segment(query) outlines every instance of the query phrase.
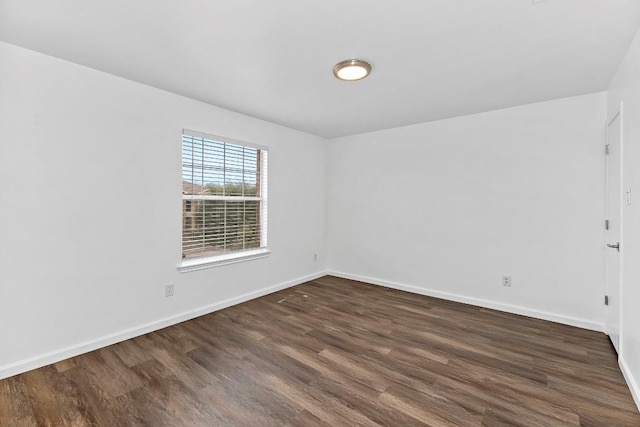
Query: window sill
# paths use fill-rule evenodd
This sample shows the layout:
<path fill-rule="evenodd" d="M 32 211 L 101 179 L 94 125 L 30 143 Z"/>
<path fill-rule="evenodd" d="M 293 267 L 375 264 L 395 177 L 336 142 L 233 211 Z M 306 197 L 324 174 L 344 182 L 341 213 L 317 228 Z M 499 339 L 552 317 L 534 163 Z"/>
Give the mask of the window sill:
<path fill-rule="evenodd" d="M 239 252 L 212 257 L 192 259 L 183 261 L 178 267 L 178 272 L 183 273 L 201 270 L 226 265 L 258 259 L 267 257 L 271 252 L 265 248 L 256 250 Z"/>

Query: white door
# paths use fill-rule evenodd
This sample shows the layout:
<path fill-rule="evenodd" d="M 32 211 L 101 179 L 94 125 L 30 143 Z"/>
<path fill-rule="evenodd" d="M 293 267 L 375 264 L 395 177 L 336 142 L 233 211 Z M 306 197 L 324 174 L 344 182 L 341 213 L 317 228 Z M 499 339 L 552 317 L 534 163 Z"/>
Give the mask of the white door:
<path fill-rule="evenodd" d="M 607 221 L 605 258 L 606 278 L 606 288 L 608 304 L 607 311 L 606 329 L 615 349 L 619 354 L 620 330 L 620 306 L 621 264 L 622 258 L 621 254 L 622 246 L 620 245 L 622 228 L 622 121 L 622 108 L 609 122 L 607 126 L 606 184 L 606 214 Z"/>

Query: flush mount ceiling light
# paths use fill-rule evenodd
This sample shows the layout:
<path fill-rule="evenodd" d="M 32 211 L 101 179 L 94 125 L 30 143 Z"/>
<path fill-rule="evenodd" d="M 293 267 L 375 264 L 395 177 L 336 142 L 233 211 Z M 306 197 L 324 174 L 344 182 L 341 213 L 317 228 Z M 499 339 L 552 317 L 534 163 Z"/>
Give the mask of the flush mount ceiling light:
<path fill-rule="evenodd" d="M 368 76 L 371 70 L 371 65 L 365 61 L 356 59 L 352 59 L 339 62 L 334 66 L 333 71 L 336 78 L 346 81 L 354 81 L 362 79 Z"/>

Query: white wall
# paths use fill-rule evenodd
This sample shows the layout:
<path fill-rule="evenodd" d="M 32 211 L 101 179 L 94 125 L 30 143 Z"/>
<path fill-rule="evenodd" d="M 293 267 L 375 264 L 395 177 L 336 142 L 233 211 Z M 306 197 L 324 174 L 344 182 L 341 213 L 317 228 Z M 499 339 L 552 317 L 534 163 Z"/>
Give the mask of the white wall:
<path fill-rule="evenodd" d="M 0 378 L 36 366 L 271 290 L 275 287 L 291 285 L 324 271 L 326 229 L 325 140 L 262 121 L 0 42 Z M 187 128 L 269 146 L 269 247 L 273 251 L 269 258 L 180 275 L 176 269 L 181 257 L 181 129 Z M 164 284 L 175 283 L 175 297 L 164 298 Z"/>
<path fill-rule="evenodd" d="M 342 276 L 559 321 L 598 330 L 602 329 L 604 318 L 603 228 L 605 92 L 331 140 L 328 156 L 328 185 L 329 269 Z M 512 275 L 512 288 L 502 287 L 501 276 Z"/>
<path fill-rule="evenodd" d="M 619 109 L 622 100 L 623 104 L 623 141 L 624 149 L 623 172 L 623 190 L 632 189 L 632 205 L 623 205 L 623 222 L 622 251 L 623 255 L 621 325 L 620 362 L 637 404 L 640 408 L 640 263 L 636 260 L 640 259 L 640 201 L 640 165 L 638 161 L 640 156 L 640 32 L 639 32 L 612 82 L 608 94 L 608 116 L 612 117 Z"/>

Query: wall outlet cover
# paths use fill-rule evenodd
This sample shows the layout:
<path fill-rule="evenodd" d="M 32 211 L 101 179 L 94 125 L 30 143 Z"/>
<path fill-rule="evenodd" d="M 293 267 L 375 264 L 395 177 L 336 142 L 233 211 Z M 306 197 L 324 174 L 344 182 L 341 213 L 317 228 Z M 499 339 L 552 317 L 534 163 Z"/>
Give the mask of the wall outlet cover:
<path fill-rule="evenodd" d="M 167 284 L 165 287 L 165 297 L 170 297 L 174 295 L 174 284 Z"/>

